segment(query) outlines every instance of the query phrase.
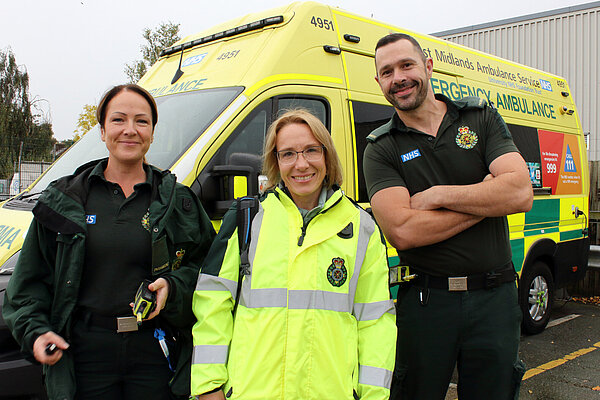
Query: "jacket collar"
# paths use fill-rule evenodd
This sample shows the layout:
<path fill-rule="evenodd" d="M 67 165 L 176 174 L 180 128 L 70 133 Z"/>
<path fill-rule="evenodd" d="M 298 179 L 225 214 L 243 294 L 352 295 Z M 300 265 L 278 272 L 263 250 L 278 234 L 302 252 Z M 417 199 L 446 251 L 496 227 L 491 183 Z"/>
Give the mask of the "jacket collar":
<path fill-rule="evenodd" d="M 436 100 L 441 101 L 445 103 L 447 107 L 446 116 L 450 117 L 453 120 L 458 117 L 458 110 L 464 108 L 462 103 L 458 104 L 451 100 L 447 97 L 441 94 L 435 94 Z M 407 132 L 412 129 L 406 126 L 400 118 L 395 111 L 391 119 L 387 125 L 389 133 L 393 130 L 400 132 Z"/>
<path fill-rule="evenodd" d="M 320 213 L 324 213 L 331 208 L 338 202 L 339 202 L 343 194 L 342 190 L 336 185 L 334 185 L 331 190 L 330 194 L 328 190 L 328 197 L 323 206 Z M 290 194 L 288 189 L 284 186 L 285 187 L 277 187 L 272 190 L 277 197 L 284 206 L 288 207 L 292 207 L 298 210 L 297 206 L 294 202 Z"/>
<path fill-rule="evenodd" d="M 51 183 L 43 192 L 33 210 L 34 215 L 37 220 L 52 231 L 70 234 L 86 231 L 84 206 L 89 190 L 89 180 L 91 175 L 103 170 L 107 162 L 107 158 L 89 162 L 77 168 L 74 174 L 63 177 Z M 150 220 L 151 226 L 157 225 L 162 230 L 162 217 L 171 212 L 175 204 L 172 200 L 175 195 L 176 177 L 167 170 L 162 171 L 153 166 L 148 165 L 147 175 L 152 175 L 148 178 L 152 183 L 152 202 L 150 206 Z"/>

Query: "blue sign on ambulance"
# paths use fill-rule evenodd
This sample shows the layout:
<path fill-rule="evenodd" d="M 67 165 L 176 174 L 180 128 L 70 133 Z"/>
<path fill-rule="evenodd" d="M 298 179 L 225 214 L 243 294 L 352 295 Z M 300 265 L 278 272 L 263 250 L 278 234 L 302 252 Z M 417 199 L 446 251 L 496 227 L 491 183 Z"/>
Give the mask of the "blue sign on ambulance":
<path fill-rule="evenodd" d="M 553 91 L 552 88 L 551 82 L 541 79 L 539 81 L 542 89 L 549 91 Z"/>

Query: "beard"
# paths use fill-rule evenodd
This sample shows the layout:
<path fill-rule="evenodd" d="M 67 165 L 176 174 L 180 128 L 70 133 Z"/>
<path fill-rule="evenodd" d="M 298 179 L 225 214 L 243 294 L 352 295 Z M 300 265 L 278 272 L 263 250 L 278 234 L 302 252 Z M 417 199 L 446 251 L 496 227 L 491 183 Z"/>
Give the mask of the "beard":
<path fill-rule="evenodd" d="M 427 97 L 428 85 L 427 81 L 423 81 L 419 82 L 414 80 L 409 80 L 399 84 L 393 84 L 385 95 L 384 97 L 397 109 L 401 111 L 411 111 L 420 107 Z M 417 86 L 417 90 L 409 95 L 405 98 L 399 98 L 395 96 L 395 92 L 413 86 Z"/>

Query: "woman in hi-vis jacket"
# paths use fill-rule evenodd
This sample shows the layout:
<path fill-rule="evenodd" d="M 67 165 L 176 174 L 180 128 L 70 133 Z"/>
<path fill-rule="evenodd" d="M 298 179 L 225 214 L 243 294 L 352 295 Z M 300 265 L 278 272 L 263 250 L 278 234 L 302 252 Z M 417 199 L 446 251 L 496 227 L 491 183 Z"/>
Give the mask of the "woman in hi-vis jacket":
<path fill-rule="evenodd" d="M 315 116 L 303 110 L 293 110 L 284 114 L 272 124 L 266 136 L 263 169 L 269 180 L 270 187 L 260 199 L 257 212 L 251 222 L 248 258 L 250 266 L 241 283 L 239 303 L 233 315 L 240 265 L 240 257 L 235 206 L 225 216 L 220 231 L 201 269 L 193 299 L 193 310 L 197 319 L 193 329 L 194 353 L 192 362 L 191 393 L 198 399 L 279 399 L 318 400 L 387 399 L 393 370 L 396 339 L 395 313 L 389 290 L 386 251 L 382 236 L 373 219 L 344 195 L 339 187 L 342 182 L 341 166 L 329 132 Z"/>

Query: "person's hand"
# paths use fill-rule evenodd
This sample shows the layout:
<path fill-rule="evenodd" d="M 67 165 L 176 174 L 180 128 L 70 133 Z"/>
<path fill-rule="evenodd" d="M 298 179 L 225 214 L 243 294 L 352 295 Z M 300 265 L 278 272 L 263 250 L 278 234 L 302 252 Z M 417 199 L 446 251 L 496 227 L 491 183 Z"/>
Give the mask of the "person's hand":
<path fill-rule="evenodd" d="M 42 364 L 53 365 L 59 361 L 63 354 L 63 350 L 69 349 L 69 345 L 62 337 L 51 331 L 48 331 L 37 338 L 34 343 L 33 348 L 33 353 L 36 360 Z M 51 344 L 55 344 L 57 348 L 53 354 L 49 355 L 45 351 L 47 346 Z"/>
<path fill-rule="evenodd" d="M 490 173 L 488 174 L 484 177 L 483 182 L 493 179 L 494 179 L 494 176 Z"/>
<path fill-rule="evenodd" d="M 150 291 L 156 292 L 156 306 L 155 310 L 150 313 L 147 318 L 149 320 L 157 316 L 164 307 L 169 293 L 169 284 L 167 280 L 163 278 L 159 278 L 152 283 L 147 286 Z"/>
<path fill-rule="evenodd" d="M 410 205 L 411 209 L 420 210 L 434 210 L 440 208 L 436 199 L 438 195 L 442 194 L 438 186 L 433 186 L 423 191 L 416 193 L 410 198 Z"/>

